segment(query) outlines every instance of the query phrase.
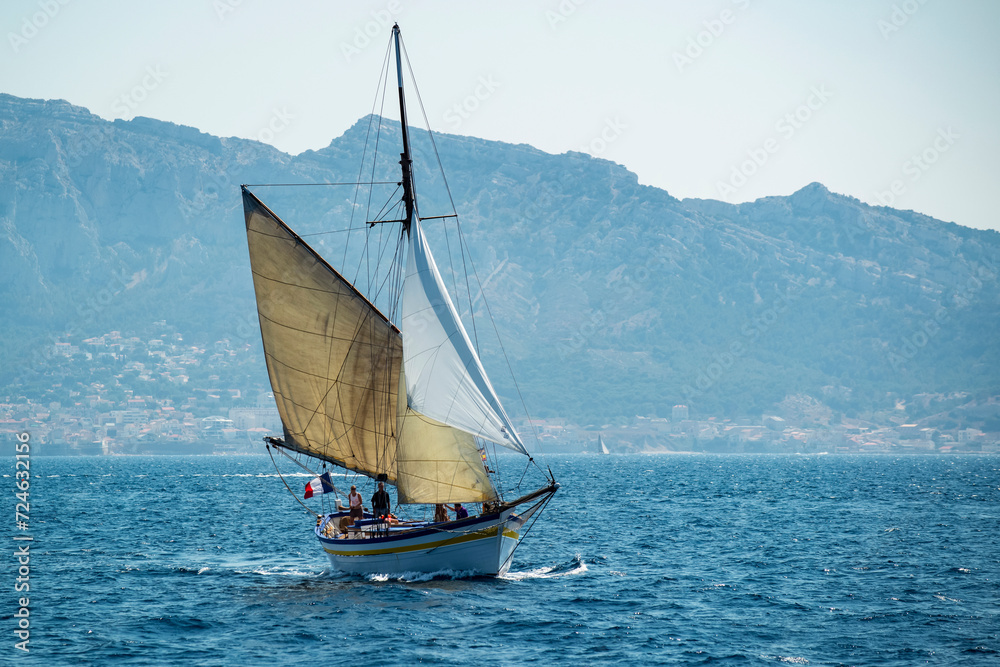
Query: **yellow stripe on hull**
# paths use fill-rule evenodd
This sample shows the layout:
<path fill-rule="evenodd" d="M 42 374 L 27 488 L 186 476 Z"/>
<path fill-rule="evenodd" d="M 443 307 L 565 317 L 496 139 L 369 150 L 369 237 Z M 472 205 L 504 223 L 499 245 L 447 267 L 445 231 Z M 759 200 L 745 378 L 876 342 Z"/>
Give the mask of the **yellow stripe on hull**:
<path fill-rule="evenodd" d="M 329 554 L 340 556 L 356 556 L 379 555 L 426 550 L 472 541 L 496 537 L 499 529 L 495 526 L 491 528 L 467 534 L 436 541 L 410 545 L 403 545 L 380 549 L 351 550 L 347 551 L 328 548 L 324 546 L 324 550 Z M 505 529 L 503 535 L 510 538 L 519 539 L 519 534 L 509 529 Z"/>
<path fill-rule="evenodd" d="M 373 537 L 340 541 L 318 535 L 321 545 L 335 570 L 359 574 L 385 574 L 415 572 L 470 571 L 492 575 L 501 574 L 509 568 L 511 555 L 520 538 L 520 529 L 524 521 L 516 517 L 511 520 L 509 509 L 503 515 L 466 528 L 447 529 L 447 523 L 436 529 L 438 533 L 428 532 L 428 529 L 417 529 L 411 537 L 405 532 L 393 534 L 392 538 Z"/>

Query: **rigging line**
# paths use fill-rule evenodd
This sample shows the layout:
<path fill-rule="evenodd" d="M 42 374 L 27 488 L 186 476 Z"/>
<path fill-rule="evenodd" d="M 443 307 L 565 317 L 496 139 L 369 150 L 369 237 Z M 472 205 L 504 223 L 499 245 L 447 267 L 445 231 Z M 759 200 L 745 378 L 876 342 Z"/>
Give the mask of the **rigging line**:
<path fill-rule="evenodd" d="M 487 455 L 487 461 L 483 463 L 487 466 L 487 473 L 493 472 L 494 476 L 490 478 L 493 483 L 498 495 L 499 499 L 503 500 L 504 493 L 502 479 L 499 473 L 500 471 L 499 461 L 496 450 L 497 444 L 481 438 L 482 442 L 482 451 Z M 493 448 L 491 453 L 489 447 L 491 444 Z M 492 463 L 492 471 L 490 469 L 490 463 Z"/>
<path fill-rule="evenodd" d="M 298 460 L 293 457 L 281 448 L 277 448 L 278 452 L 283 455 L 305 471 L 315 476 L 319 477 L 321 475 L 313 471 Z M 338 500 L 341 492 L 332 481 L 330 482 L 333 487 Z M 324 461 L 324 466 L 327 464 Z"/>
<path fill-rule="evenodd" d="M 528 534 L 542 514 L 555 493 L 551 494 L 537 505 L 538 509 L 534 514 L 531 521 L 522 533 L 520 538 L 515 544 L 508 558 L 504 561 L 504 565 L 508 563 L 513 557 L 518 547 L 526 538 Z M 503 566 L 502 564 L 500 570 Z"/>
<path fill-rule="evenodd" d="M 337 384 L 343 383 L 342 377 L 348 364 L 351 360 L 351 354 L 366 321 L 370 319 L 370 313 L 360 312 L 358 316 L 359 321 L 355 328 L 347 354 L 345 354 L 339 370 L 335 378 L 331 380 L 328 377 L 328 387 L 318 401 L 303 429 L 303 433 L 309 428 L 313 420 L 319 413 L 331 391 L 333 391 Z M 357 413 L 355 413 L 354 420 L 349 425 L 346 419 L 340 418 L 344 425 L 344 438 L 357 426 Z M 338 389 L 335 395 L 341 415 L 346 415 L 348 411 L 344 408 L 342 394 Z M 334 337 L 329 337 L 327 364 L 328 369 L 333 359 L 333 351 Z M 323 416 L 327 417 L 326 423 L 329 428 L 326 434 L 328 443 L 332 429 L 332 417 L 325 410 Z M 337 310 L 334 311 L 333 320 L 336 321 L 340 301 L 338 300 Z M 340 439 L 337 435 L 333 434 L 334 441 Z M 307 406 L 303 405 L 304 408 L 309 409 Z"/>
<path fill-rule="evenodd" d="M 268 452 L 277 473 L 288 491 L 304 509 L 318 518 L 320 516 L 299 499 L 296 493 L 293 492 L 285 480 L 278 467 L 271 452 L 271 446 L 266 444 L 266 448 Z"/>
<path fill-rule="evenodd" d="M 365 263 L 366 267 L 367 287 L 367 293 L 372 295 L 374 281 L 370 264 L 370 252 L 369 248 L 371 232 L 370 231 L 374 225 L 369 223 L 367 227 L 362 229 L 365 233 L 365 242 L 362 254 L 359 258 L 357 267 L 354 276 L 354 282 L 357 283 L 361 268 L 361 264 Z M 398 211 L 401 204 L 401 200 L 396 200 L 395 207 L 387 211 L 386 207 L 392 203 L 396 193 L 401 188 L 397 183 L 397 188 L 390 196 L 383 205 L 375 219 L 377 221 L 383 214 L 387 215 L 392 211 Z M 380 239 L 384 230 L 380 229 Z M 378 262 L 375 268 L 376 274 L 378 270 Z M 370 300 L 374 302 L 375 298 L 374 295 Z M 346 255 L 345 257 L 345 267 L 346 265 Z"/>
<path fill-rule="evenodd" d="M 453 256 L 450 244 L 450 236 L 448 232 L 448 225 L 443 222 L 442 225 L 444 233 L 450 268 L 453 280 L 453 290 L 457 296 L 459 294 L 458 287 L 458 280 L 454 265 Z M 477 343 L 476 353 L 479 352 Z M 471 310 L 471 299 L 470 301 L 470 312 Z M 462 304 L 459 301 L 460 308 Z"/>
<path fill-rule="evenodd" d="M 394 407 L 392 373 L 395 348 L 392 338 L 388 338 L 385 347 L 374 350 L 371 356 L 372 362 L 371 374 L 372 414 L 376 424 L 376 440 L 380 435 L 384 438 L 381 443 L 381 447 L 376 450 L 377 463 L 380 470 L 389 470 L 390 447 L 394 434 L 392 430 L 395 421 L 391 418 Z M 391 242 L 392 235 L 387 236 L 384 229 L 380 228 L 377 258 L 375 262 L 376 276 L 370 279 L 369 289 L 373 299 L 378 299 L 385 284 L 391 274 L 392 266 L 387 270 L 381 284 L 376 287 L 375 281 L 379 267 L 383 265 L 383 260 Z M 380 416 L 385 427 L 384 433 L 378 430 L 377 426 Z M 384 363 L 389 372 L 378 372 L 380 363 Z M 384 399 L 380 403 L 375 396 L 380 392 Z M 403 203 L 398 202 L 396 209 Z"/>
<path fill-rule="evenodd" d="M 517 485 L 516 484 L 515 488 L 520 489 L 523 480 L 525 475 L 530 467 L 531 463 L 530 456 L 529 461 L 526 463 L 524 471 L 522 473 Z"/>
<path fill-rule="evenodd" d="M 431 131 L 429 123 L 416 82 L 405 46 L 403 43 L 403 52 L 418 101 L 428 134 L 432 144 L 433 149 L 452 208 L 453 212 L 457 212 L 449 185 L 440 158 L 434 137 L 434 133 Z M 400 35 L 401 43 L 402 45 L 402 38 Z"/>
<path fill-rule="evenodd" d="M 300 237 L 305 237 L 322 235 L 338 233 L 348 233 L 354 231 L 366 231 L 368 228 L 368 226 L 358 228 L 350 227 L 345 229 L 311 233 L 299 234 Z M 283 238 L 281 237 L 275 236 L 275 238 Z"/>
<path fill-rule="evenodd" d="M 381 138 L 382 120 L 384 116 L 385 92 L 385 87 L 382 88 L 382 102 L 379 111 L 379 122 L 375 145 L 373 153 L 372 170 L 372 178 L 374 181 L 374 175 L 377 164 L 378 149 Z M 366 239 L 364 256 L 366 261 L 366 269 L 369 291 L 370 291 L 372 282 L 370 265 L 368 251 L 370 234 L 366 234 Z M 373 193 L 373 189 L 369 189 L 369 193 L 366 211 L 366 220 L 371 220 L 371 209 Z M 388 73 L 385 80 L 387 88 L 388 80 Z M 382 231 L 380 227 L 380 236 Z"/>
<path fill-rule="evenodd" d="M 365 235 L 366 238 L 363 255 L 359 259 L 359 263 L 355 273 L 355 283 L 360 273 L 362 260 L 366 265 L 366 276 L 368 281 L 367 292 L 370 296 L 370 300 L 374 303 L 377 299 L 379 295 L 375 287 L 375 277 L 377 278 L 378 268 L 381 264 L 383 252 L 381 249 L 378 253 L 378 258 L 375 265 L 375 271 L 376 277 L 372 276 L 370 257 L 371 257 L 370 243 L 371 231 L 367 229 Z M 379 213 L 388 215 L 393 212 L 398 210 L 402 204 L 402 200 L 397 200 L 394 208 L 385 211 L 384 207 Z M 387 246 L 388 240 L 383 244 L 382 239 L 384 239 L 384 231 L 380 226 L 379 235 L 379 247 Z M 389 204 L 388 200 L 385 205 Z"/>
<path fill-rule="evenodd" d="M 478 354 L 480 349 L 473 302 L 471 294 L 471 287 L 469 283 L 469 274 L 467 265 L 465 261 L 465 252 L 469 253 L 470 264 L 471 262 L 471 251 L 468 245 L 465 241 L 460 222 L 456 220 L 459 235 L 460 249 L 462 252 L 463 270 L 465 275 L 467 292 L 469 303 L 470 316 L 472 324 L 477 353 Z M 482 293 L 482 286 L 479 291 Z"/>
<path fill-rule="evenodd" d="M 487 299 L 486 298 L 483 285 L 479 277 L 474 264 L 472 264 L 473 273 L 479 286 L 480 292 L 482 295 L 482 301 L 486 308 L 487 313 L 493 326 L 495 333 L 520 401 L 528 422 L 531 427 L 536 443 L 539 442 L 537 431 L 528 411 L 521 390 L 514 374 L 513 369 L 500 336 L 499 330 L 494 319 Z M 534 460 L 529 454 L 529 461 L 534 462 Z"/>
<path fill-rule="evenodd" d="M 382 380 L 381 387 L 383 399 L 381 405 L 381 415 L 385 428 L 381 451 L 376 452 L 381 462 L 380 470 L 389 470 L 390 448 L 395 437 L 396 419 L 393 418 L 397 403 L 398 395 L 393 393 L 393 371 L 397 366 L 395 355 L 395 346 L 390 343 L 381 350 L 386 359 L 386 367 L 389 371 L 381 373 L 380 378 Z M 373 388 L 373 404 L 375 393 Z M 397 474 L 396 484 L 399 481 Z M 397 504 L 398 502 L 398 490 L 397 492 Z"/>
<path fill-rule="evenodd" d="M 399 234 L 397 238 L 396 247 L 385 278 L 380 286 L 376 296 L 380 296 L 383 290 L 388 289 L 387 306 L 390 320 L 400 321 L 399 305 L 401 297 L 403 274 L 405 267 L 403 263 L 405 252 L 405 245 L 403 241 L 403 234 Z M 398 206 L 403 206 L 401 201 Z"/>
<path fill-rule="evenodd" d="M 385 238 L 385 227 L 380 226 L 378 232 L 378 239 L 375 247 L 376 251 L 374 258 L 374 267 L 369 269 L 368 282 L 368 289 L 369 293 L 374 292 L 374 285 L 378 273 L 381 257 L 381 248 L 383 247 Z M 368 254 L 368 261 L 370 266 L 372 259 L 372 255 Z"/>
<path fill-rule="evenodd" d="M 395 439 L 398 449 L 398 435 L 397 430 L 399 417 L 397 413 L 398 407 L 399 375 L 393 380 L 393 369 L 402 369 L 402 348 L 400 344 L 400 358 L 395 356 L 396 348 L 391 341 L 387 341 L 386 353 L 389 372 L 383 374 L 383 391 L 387 398 L 382 405 L 386 427 L 383 456 L 387 463 L 390 457 L 390 447 Z M 399 261 L 390 261 L 381 285 L 379 285 L 374 297 L 379 298 L 388 284 L 389 290 L 387 307 L 391 314 L 397 310 L 399 296 Z M 395 235 L 396 239 L 393 260 L 400 254 L 404 235 L 400 233 Z M 391 241 L 387 241 L 383 250 L 380 254 L 379 262 L 381 266 L 384 252 L 388 250 Z M 392 210 L 397 214 L 404 204 L 400 199 Z M 397 510 L 399 498 L 399 480 L 397 476 Z"/>
<path fill-rule="evenodd" d="M 374 113 L 376 105 L 378 101 L 379 92 L 384 90 L 383 77 L 387 76 L 389 57 L 391 50 L 391 40 L 387 44 L 383 62 L 369 119 L 361 161 L 357 178 L 360 183 L 364 169 L 364 164 L 370 138 L 372 125 L 374 121 Z M 356 187 L 352 205 L 349 226 L 351 226 L 356 213 L 358 200 L 360 189 L 360 185 Z M 349 235 L 345 244 L 344 253 L 344 258 L 341 265 L 346 267 L 346 261 L 350 239 Z"/>
<path fill-rule="evenodd" d="M 357 345 L 364 343 L 358 339 L 366 330 L 367 325 L 368 340 L 372 342 L 371 349 L 384 347 L 376 341 L 386 334 L 375 329 L 376 322 L 367 314 L 361 313 L 353 334 L 348 351 L 336 376 L 327 392 L 327 395 L 333 388 L 334 384 L 341 384 L 345 383 L 343 378 L 352 355 L 357 349 Z M 339 408 L 339 414 L 344 415 L 339 419 L 345 426 L 345 438 L 352 430 L 357 429 L 362 432 L 361 438 L 365 429 L 358 423 L 365 406 L 358 404 L 352 415 L 345 404 L 345 398 L 339 389 L 335 397 Z M 379 382 L 379 378 L 375 371 L 377 370 L 377 362 L 374 354 L 370 355 L 372 372 L 368 381 L 364 384 L 363 390 L 372 394 L 372 414 L 375 415 L 378 391 L 376 386 Z M 390 331 L 385 346 L 390 355 L 394 339 Z M 380 434 L 376 423 L 372 431 L 376 440 Z M 381 466 L 382 458 L 376 450 L 376 466 Z M 388 367 L 389 375 L 392 367 Z M 348 422 L 348 416 L 352 421 Z"/>
<path fill-rule="evenodd" d="M 369 350 L 369 374 L 370 380 L 365 388 L 366 393 L 370 393 L 371 417 L 374 429 L 376 469 L 380 471 L 387 469 L 386 462 L 388 444 L 386 440 L 384 447 L 379 447 L 379 416 L 380 407 L 379 403 L 380 391 L 379 357 L 378 350 L 372 346 Z M 374 338 L 370 322 L 368 334 L 369 340 Z M 359 409 L 358 414 L 362 414 Z"/>
<path fill-rule="evenodd" d="M 504 486 L 500 477 L 500 460 L 497 451 L 497 445 L 494 443 L 489 443 L 492 447 L 492 451 L 489 458 L 491 459 L 494 467 L 498 482 L 499 490 L 502 496 Z"/>
<path fill-rule="evenodd" d="M 397 204 L 388 210 L 397 210 L 401 200 L 396 200 L 395 196 L 402 186 L 398 183 L 396 188 L 390 196 L 386 200 L 377 214 L 367 222 L 369 228 L 375 224 L 373 223 L 382 221 L 381 216 L 387 212 L 387 208 L 394 200 Z"/>
<path fill-rule="evenodd" d="M 430 127 L 429 122 L 409 59 L 404 44 L 403 51 L 419 105 L 432 146 L 433 150 L 452 209 L 458 223 L 457 209 L 443 166 L 437 146 L 434 134 Z M 470 315 L 473 329 L 477 355 L 480 349 L 471 294 L 471 288 L 468 281 L 468 272 L 463 254 L 463 268 L 466 278 L 467 296 L 470 306 Z M 453 276 L 453 280 L 456 284 L 456 294 L 458 294 L 457 281 Z M 460 223 L 458 224 L 460 238 L 462 234 Z M 446 229 L 446 240 L 447 238 L 447 227 Z M 451 260 L 449 248 L 449 259 Z"/>
<path fill-rule="evenodd" d="M 379 121 L 377 127 L 371 172 L 373 180 L 377 164 L 378 148 L 380 142 L 385 100 L 385 86 L 381 88 L 382 100 L 381 105 L 379 108 Z M 368 281 L 368 287 L 370 292 L 372 282 L 369 258 L 369 250 L 370 234 L 366 233 L 364 246 L 354 278 L 356 282 L 360 272 L 362 263 L 365 263 L 366 277 Z M 371 219 L 371 212 L 373 189 L 369 189 L 368 201 L 366 205 L 365 218 L 366 221 Z M 387 86 L 388 80 L 388 53 L 387 51 L 386 72 L 386 76 L 385 81 Z M 345 265 L 346 263 L 346 248 L 345 250 Z M 380 83 L 384 80 L 380 76 Z"/>
<path fill-rule="evenodd" d="M 457 212 L 438 151 L 429 123 L 416 80 L 405 46 L 400 36 L 403 53 L 421 112 L 434 152 L 453 212 L 457 219 Z M 447 224 L 444 229 L 450 269 L 452 274 L 454 290 L 456 296 L 460 294 L 458 287 L 458 280 L 454 265 L 453 257 L 450 247 L 450 241 Z M 470 314 L 472 310 L 471 303 L 471 294 L 469 294 Z M 476 341 L 477 355 L 479 350 L 477 335 Z M 475 335 L 475 324 L 473 319 L 473 327 Z"/>
<path fill-rule="evenodd" d="M 390 58 L 393 40 L 390 36 L 387 46 L 386 57 L 384 64 L 384 76 L 380 74 L 380 83 L 381 102 L 379 108 L 379 120 L 377 128 L 375 146 L 373 150 L 373 156 L 371 170 L 371 177 L 373 181 L 377 165 L 379 147 L 384 116 L 384 107 L 386 99 L 386 90 L 389 84 L 389 71 L 391 67 Z M 370 188 L 366 210 L 366 220 L 371 220 L 371 209 L 373 193 L 373 189 Z M 370 265 L 366 263 L 366 271 L 368 276 L 369 290 L 372 282 Z M 367 233 L 364 252 L 364 256 L 367 261 L 369 235 Z"/>
<path fill-rule="evenodd" d="M 286 187 L 309 186 L 346 186 L 375 185 L 385 185 L 396 184 L 396 181 L 360 181 L 356 182 L 329 182 L 307 183 L 275 183 L 253 184 L 243 184 L 243 187 Z"/>
<path fill-rule="evenodd" d="M 381 295 L 387 284 L 393 287 L 397 284 L 393 279 L 398 269 L 391 262 L 389 267 L 385 274 L 385 276 L 373 293 L 373 300 L 377 300 Z M 384 255 L 389 246 L 388 240 L 379 254 L 379 265 L 381 265 L 383 260 Z M 390 289 L 389 307 L 387 309 L 391 314 L 394 309 L 393 290 Z M 394 259 L 399 253 L 399 249 L 402 238 L 402 235 L 397 237 L 396 249 L 393 255 Z M 402 206 L 402 202 L 397 203 L 397 209 Z"/>

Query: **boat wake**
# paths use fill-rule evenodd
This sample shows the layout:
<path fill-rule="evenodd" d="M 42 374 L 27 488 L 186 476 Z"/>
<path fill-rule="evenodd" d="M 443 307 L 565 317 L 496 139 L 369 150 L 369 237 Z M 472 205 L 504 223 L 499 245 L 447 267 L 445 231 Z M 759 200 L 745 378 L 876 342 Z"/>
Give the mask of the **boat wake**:
<path fill-rule="evenodd" d="M 438 580 L 455 580 L 468 579 L 482 577 L 482 574 L 471 570 L 463 571 L 459 571 L 448 569 L 443 569 L 438 571 L 428 573 L 420 572 L 408 572 L 389 574 L 373 574 L 363 575 L 368 581 L 377 582 L 386 582 L 391 581 L 411 583 Z"/>
<path fill-rule="evenodd" d="M 324 575 L 325 571 L 316 572 L 316 570 L 304 569 L 293 566 L 274 566 L 266 567 L 260 566 L 247 569 L 234 569 L 235 574 L 252 574 L 266 576 L 314 577 Z"/>
<path fill-rule="evenodd" d="M 537 579 L 546 579 L 585 574 L 588 570 L 588 565 L 578 553 L 569 563 L 537 568 L 522 572 L 518 572 L 510 571 L 498 578 L 511 581 L 519 581 Z"/>

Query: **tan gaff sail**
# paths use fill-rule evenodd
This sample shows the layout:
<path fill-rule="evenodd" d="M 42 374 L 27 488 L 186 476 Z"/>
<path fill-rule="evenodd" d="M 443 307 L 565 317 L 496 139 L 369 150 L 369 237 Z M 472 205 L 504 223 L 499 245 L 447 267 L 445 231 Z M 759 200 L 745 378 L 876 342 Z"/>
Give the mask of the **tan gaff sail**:
<path fill-rule="evenodd" d="M 391 482 L 395 480 L 397 396 L 402 353 L 400 334 L 376 308 L 250 192 L 242 190 L 250 257 L 266 363 L 275 400 L 285 429 L 285 444 L 290 448 L 369 475 L 386 474 Z"/>
<path fill-rule="evenodd" d="M 377 309 L 251 193 L 244 189 L 244 204 L 250 257 L 268 373 L 285 430 L 287 447 L 372 476 L 383 472 L 398 487 L 400 503 L 482 502 L 496 499 L 497 494 L 486 473 L 472 435 L 426 417 L 406 407 L 402 375 L 402 346 L 400 334 Z"/>

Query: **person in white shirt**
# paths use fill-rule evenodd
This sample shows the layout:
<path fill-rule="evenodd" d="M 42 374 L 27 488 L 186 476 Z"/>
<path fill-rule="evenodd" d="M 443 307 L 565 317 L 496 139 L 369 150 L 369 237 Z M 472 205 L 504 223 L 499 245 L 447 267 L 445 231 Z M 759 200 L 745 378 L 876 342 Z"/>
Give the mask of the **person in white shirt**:
<path fill-rule="evenodd" d="M 362 498 L 361 494 L 357 492 L 356 486 L 352 484 L 348 499 L 349 503 L 350 517 L 356 521 L 363 518 L 363 513 Z"/>

